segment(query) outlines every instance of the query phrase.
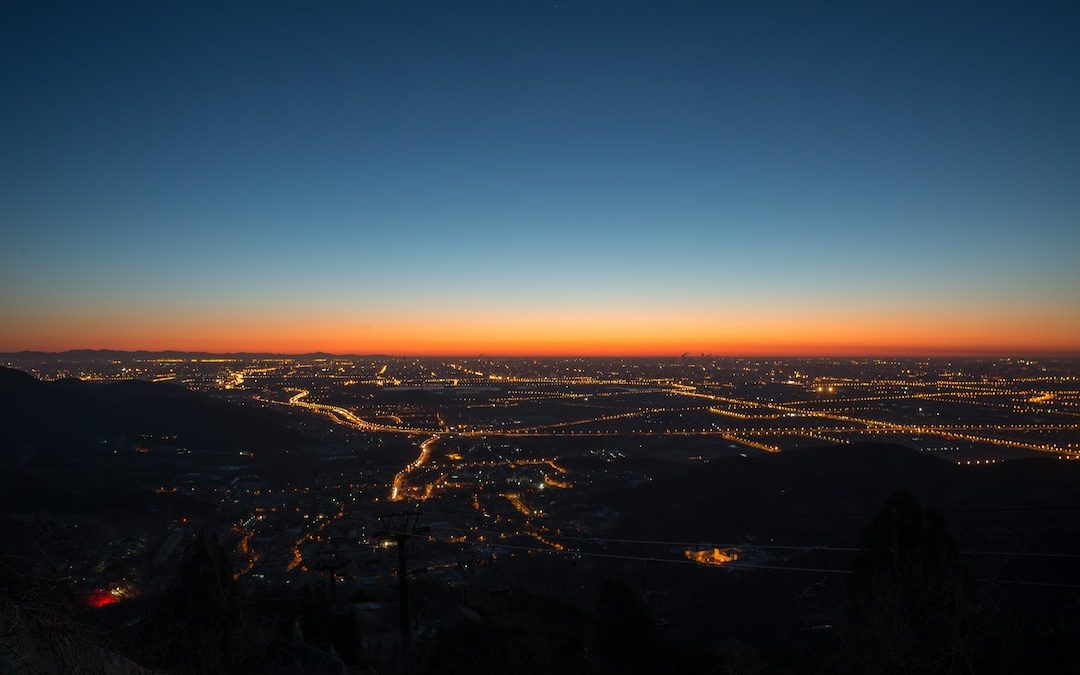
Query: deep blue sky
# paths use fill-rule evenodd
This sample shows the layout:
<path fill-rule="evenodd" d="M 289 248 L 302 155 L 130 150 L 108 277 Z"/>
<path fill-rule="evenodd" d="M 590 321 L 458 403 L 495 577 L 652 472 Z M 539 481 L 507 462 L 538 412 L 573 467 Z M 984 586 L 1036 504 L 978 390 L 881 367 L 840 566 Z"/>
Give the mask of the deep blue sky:
<path fill-rule="evenodd" d="M 1042 320 L 1055 348 L 1079 344 L 1080 306 L 1080 11 L 1079 3 L 596 3 L 564 2 L 396 2 L 203 4 L 6 2 L 0 8 L 0 325 L 0 348 L 76 345 L 80 322 L 180 314 L 202 329 L 237 309 L 335 313 L 367 326 L 402 320 L 400 316 L 469 312 L 512 322 L 522 313 L 614 311 L 633 316 L 762 317 L 770 326 L 802 311 L 844 318 L 881 310 L 958 317 L 985 332 L 987 312 L 1001 314 L 1006 324 Z M 97 324 L 86 328 L 90 341 L 122 343 Z"/>

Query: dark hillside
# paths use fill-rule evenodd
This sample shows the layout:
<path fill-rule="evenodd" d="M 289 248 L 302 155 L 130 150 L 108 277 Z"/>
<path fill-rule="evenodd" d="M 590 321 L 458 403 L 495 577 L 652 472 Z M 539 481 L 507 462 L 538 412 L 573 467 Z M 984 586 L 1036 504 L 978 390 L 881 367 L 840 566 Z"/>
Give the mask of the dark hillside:
<path fill-rule="evenodd" d="M 69 451 L 105 445 L 124 448 L 139 444 L 166 443 L 195 450 L 247 450 L 268 451 L 292 449 L 314 444 L 314 440 L 283 425 L 278 416 L 271 412 L 220 401 L 175 385 L 130 381 L 102 383 L 71 380 L 43 382 L 17 370 L 0 367 L 0 428 L 4 429 L 0 452 L 7 457 L 53 451 Z"/>
<path fill-rule="evenodd" d="M 993 528 L 1037 534 L 1047 522 L 1053 524 L 1063 515 L 1080 513 L 1080 464 L 1049 457 L 1035 457 L 986 466 L 960 466 L 899 446 L 883 444 L 859 444 L 813 448 L 751 458 L 724 458 L 635 488 L 616 491 L 609 499 L 622 514 L 619 527 L 627 536 L 671 533 L 677 537 L 709 539 L 782 538 L 785 543 L 851 545 L 861 527 L 889 496 L 902 488 L 912 492 L 927 507 L 945 511 L 960 531 L 973 530 L 962 525 L 980 524 L 977 534 Z"/>

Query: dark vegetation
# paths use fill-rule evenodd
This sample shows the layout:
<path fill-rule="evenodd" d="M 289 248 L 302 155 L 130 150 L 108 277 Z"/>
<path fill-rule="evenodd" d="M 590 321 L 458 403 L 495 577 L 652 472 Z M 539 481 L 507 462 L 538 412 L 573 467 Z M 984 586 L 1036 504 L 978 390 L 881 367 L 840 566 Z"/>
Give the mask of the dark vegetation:
<path fill-rule="evenodd" d="M 952 529 L 967 548 L 999 546 L 1009 550 L 1046 550 L 1047 545 L 1068 552 L 1080 552 L 1080 538 L 1062 533 L 1076 531 L 1072 524 L 1080 511 L 1080 463 L 1048 457 L 1034 457 L 978 467 L 961 466 L 896 445 L 866 443 L 796 450 L 753 458 L 722 458 L 634 488 L 616 490 L 597 498 L 621 511 L 620 534 L 641 536 L 663 533 L 676 538 L 766 543 L 771 538 L 790 544 L 850 546 L 887 496 L 902 488 L 912 493 L 921 503 L 945 514 Z"/>
<path fill-rule="evenodd" d="M 417 646 L 413 672 L 481 675 L 512 672 L 525 674 L 794 673 L 1073 673 L 1080 655 L 1075 640 L 1080 621 L 1076 595 L 1042 605 L 1043 614 L 1024 614 L 1010 593 L 976 585 L 939 513 L 922 509 L 912 495 L 902 491 L 891 497 L 861 533 L 859 552 L 837 624 L 823 633 L 796 635 L 775 651 L 723 633 L 690 640 L 658 622 L 637 584 L 616 576 L 598 579 L 582 603 L 568 603 L 522 589 L 481 600 L 446 614 L 433 634 Z M 401 662 L 362 653 L 355 613 L 335 610 L 322 590 L 309 588 L 290 593 L 248 589 L 234 579 L 226 548 L 213 536 L 201 535 L 188 546 L 173 584 L 146 610 L 143 619 L 104 631 L 78 623 L 75 605 L 58 590 L 59 580 L 38 578 L 4 560 L 1 620 L 5 621 L 4 657 L 29 648 L 45 663 L 65 663 L 71 672 L 144 672 L 139 665 L 174 673 L 303 673 L 400 672 Z M 711 597 L 716 606 L 725 606 L 726 597 Z"/>
<path fill-rule="evenodd" d="M 470 592 L 471 599 L 446 610 L 415 645 L 412 672 L 439 674 L 551 673 L 647 675 L 665 673 L 1071 673 L 1080 661 L 1080 596 L 1076 589 L 1021 588 L 976 577 L 941 512 L 923 508 L 909 491 L 894 492 L 861 529 L 851 571 L 833 591 L 812 599 L 814 610 L 831 618 L 804 623 L 806 594 L 792 604 L 777 601 L 799 588 L 829 581 L 761 570 L 730 571 L 689 568 L 687 577 L 664 569 L 648 579 L 629 566 L 595 568 L 575 598 L 561 598 L 538 589 L 528 578 L 502 592 Z M 144 603 L 134 622 L 129 619 L 91 629 L 78 623 L 74 600 L 62 598 L 60 579 L 43 580 L 7 565 L 4 616 L 42 616 L 64 628 L 37 631 L 31 641 L 61 650 L 67 659 L 89 658 L 177 673 L 293 673 L 402 672 L 402 660 L 391 653 L 363 653 L 358 618 L 347 602 L 333 605 L 324 585 L 297 589 L 250 587 L 234 578 L 228 545 L 204 533 L 187 545 L 181 566 L 163 594 Z M 661 618 L 672 609 L 655 602 L 657 591 L 696 596 L 700 610 L 674 622 Z M 756 602 L 773 612 L 764 622 L 747 609 Z M 728 616 L 729 622 L 709 622 L 707 612 Z M 574 575 L 576 563 L 563 563 L 565 575 Z M 685 628 L 695 622 L 709 628 L 703 632 Z"/>

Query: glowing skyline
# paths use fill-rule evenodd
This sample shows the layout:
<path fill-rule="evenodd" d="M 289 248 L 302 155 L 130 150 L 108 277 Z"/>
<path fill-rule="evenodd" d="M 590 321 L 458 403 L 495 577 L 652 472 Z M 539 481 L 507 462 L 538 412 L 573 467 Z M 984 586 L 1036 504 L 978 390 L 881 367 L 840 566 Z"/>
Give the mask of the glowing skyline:
<path fill-rule="evenodd" d="M 12 4 L 0 8 L 0 81 L 9 102 L 0 128 L 0 351 L 90 348 L 415 354 L 836 354 L 1080 353 L 1080 8 L 1075 6 L 731 7 L 685 4 L 347 4 L 317 8 L 101 7 Z"/>
<path fill-rule="evenodd" d="M 939 312 L 919 314 L 925 324 L 913 327 L 907 315 L 886 311 L 871 315 L 733 317 L 725 320 L 659 311 L 635 315 L 565 313 L 521 316 L 457 313 L 424 318 L 404 315 L 387 317 L 380 323 L 349 322 L 334 314 L 293 312 L 271 317 L 267 312 L 216 316 L 199 323 L 184 315 L 163 316 L 152 319 L 95 313 L 70 324 L 46 324 L 43 331 L 56 342 L 36 343 L 39 350 L 61 351 L 72 347 L 223 352 L 253 351 L 287 353 L 325 352 L 362 354 L 443 355 L 663 355 L 704 352 L 717 355 L 852 355 L 1075 354 L 1075 325 L 1066 318 L 1025 311 L 1022 326 L 1000 327 L 998 315 L 945 316 Z"/>

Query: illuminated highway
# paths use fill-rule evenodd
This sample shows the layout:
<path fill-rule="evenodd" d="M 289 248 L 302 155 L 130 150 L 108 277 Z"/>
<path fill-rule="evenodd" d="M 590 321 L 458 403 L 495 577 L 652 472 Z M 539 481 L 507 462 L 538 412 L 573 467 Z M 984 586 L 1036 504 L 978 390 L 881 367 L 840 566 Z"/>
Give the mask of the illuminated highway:
<path fill-rule="evenodd" d="M 672 383 L 662 390 L 670 395 L 702 399 L 756 412 L 751 413 L 712 406 L 705 409 L 719 416 L 747 420 L 778 420 L 794 417 L 808 417 L 844 423 L 843 427 L 830 426 L 774 427 L 717 427 L 572 431 L 578 427 L 621 421 L 653 414 L 690 411 L 701 408 L 651 407 L 582 419 L 528 426 L 471 428 L 459 431 L 459 435 L 473 437 L 498 436 L 520 436 L 533 437 L 549 435 L 586 434 L 597 436 L 684 435 L 713 435 L 768 452 L 778 451 L 780 447 L 746 438 L 754 435 L 801 436 L 832 442 L 845 442 L 833 434 L 900 434 L 930 436 L 1050 453 L 1074 455 L 1074 450 L 1047 443 L 1037 443 L 998 437 L 987 433 L 999 432 L 1072 431 L 1080 430 L 1080 424 L 1053 423 L 973 424 L 938 424 L 912 425 L 810 408 L 808 404 L 822 401 L 799 401 L 784 403 L 750 400 L 701 392 L 691 385 Z M 334 422 L 365 431 L 381 433 L 438 435 L 449 432 L 450 428 L 439 415 L 437 427 L 380 424 L 366 420 L 344 407 L 307 401 L 311 391 L 296 390 L 287 403 L 325 415 Z M 912 399 L 937 399 L 953 396 L 988 395 L 992 392 L 957 392 L 953 393 L 915 393 L 903 396 L 861 397 L 831 401 L 833 407 L 860 403 Z M 628 386 L 631 382 L 623 379 L 603 380 L 592 378 L 573 378 L 573 384 Z M 554 379 L 514 377 L 513 382 L 535 385 L 551 384 Z M 564 394 L 565 398 L 587 398 L 598 394 Z M 1036 397 L 1039 402 L 1053 401 L 1053 397 L 1043 394 Z M 554 380 L 566 385 L 567 380 Z"/>
<path fill-rule="evenodd" d="M 370 434 L 407 438 L 419 452 L 395 471 L 385 486 L 388 503 L 423 502 L 462 493 L 468 509 L 499 529 L 498 540 L 522 536 L 554 552 L 566 547 L 549 521 L 544 493 L 574 492 L 584 481 L 559 464 L 558 453 L 485 459 L 470 457 L 469 444 L 514 443 L 583 439 L 713 438 L 727 446 L 772 454 L 802 443 L 849 444 L 861 438 L 895 437 L 908 444 L 935 437 L 954 450 L 953 463 L 970 468 L 999 464 L 1000 458 L 964 454 L 960 447 L 984 447 L 1055 454 L 1063 458 L 1080 457 L 1080 445 L 1056 440 L 1080 434 L 1079 392 L 1071 376 L 1022 379 L 808 377 L 797 372 L 774 377 L 786 387 L 787 396 L 748 395 L 718 379 L 622 374 L 516 372 L 517 362 L 499 362 L 488 368 L 449 361 L 408 366 L 393 360 L 367 366 L 366 375 L 349 371 L 353 364 L 328 362 L 318 369 L 299 363 L 229 367 L 217 382 L 224 390 L 251 387 L 262 381 L 296 381 L 283 401 L 255 395 L 257 401 L 289 406 L 320 415 L 334 424 Z M 311 570 L 304 551 L 329 542 L 328 529 L 346 513 L 342 506 L 326 515 L 313 514 L 290 545 L 289 571 Z M 242 575 L 252 572 L 263 557 L 253 546 L 255 523 L 235 526 Z M 319 392 L 338 392 L 337 387 L 367 387 L 370 393 L 352 403 L 314 401 L 312 373 L 340 385 L 319 384 Z M 738 551 L 723 549 L 687 549 L 686 561 L 721 567 L 736 559 Z M 429 409 L 412 400 L 415 391 L 440 404 Z M 517 476 L 509 489 L 497 476 Z M 176 375 L 176 363 L 168 363 L 168 376 Z M 436 450 L 445 443 L 443 456 Z"/>
<path fill-rule="evenodd" d="M 405 498 L 408 488 L 407 481 L 409 474 L 421 467 L 428 461 L 431 455 L 431 450 L 434 445 L 440 438 L 439 434 L 435 434 L 420 444 L 420 454 L 416 459 L 408 464 L 394 476 L 391 486 L 390 495 L 390 501 L 399 501 Z M 427 491 L 425 496 L 430 497 L 430 491 Z"/>

